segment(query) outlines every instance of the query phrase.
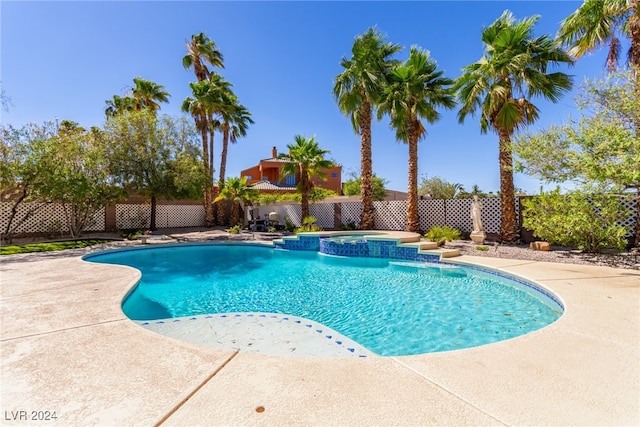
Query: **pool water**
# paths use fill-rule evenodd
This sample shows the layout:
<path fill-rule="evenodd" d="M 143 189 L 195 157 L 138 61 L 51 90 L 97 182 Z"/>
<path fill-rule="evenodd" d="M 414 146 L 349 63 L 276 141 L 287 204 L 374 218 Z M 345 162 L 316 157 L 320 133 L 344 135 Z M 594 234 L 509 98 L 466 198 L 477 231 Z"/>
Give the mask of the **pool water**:
<path fill-rule="evenodd" d="M 127 265 L 142 271 L 142 280 L 125 300 L 122 307 L 125 314 L 133 320 L 149 320 L 228 312 L 263 312 L 287 314 L 315 320 L 352 339 L 375 353 L 385 356 L 409 355 L 473 347 L 522 335 L 546 326 L 560 317 L 563 309 L 550 298 L 518 282 L 480 270 L 446 265 L 396 261 L 384 259 L 330 257 L 315 252 L 281 251 L 263 247 L 240 245 L 181 245 L 157 248 L 109 252 L 88 257 L 89 261 Z"/>

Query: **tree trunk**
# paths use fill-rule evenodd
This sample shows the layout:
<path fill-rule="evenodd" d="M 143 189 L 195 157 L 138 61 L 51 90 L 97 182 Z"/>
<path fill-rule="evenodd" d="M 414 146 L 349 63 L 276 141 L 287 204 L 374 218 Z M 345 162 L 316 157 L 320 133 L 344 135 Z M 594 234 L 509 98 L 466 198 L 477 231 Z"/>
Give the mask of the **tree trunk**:
<path fill-rule="evenodd" d="M 303 166 L 301 169 L 300 183 L 301 191 L 301 210 L 302 222 L 309 214 L 309 186 L 308 179 L 309 181 L 308 172 Z"/>
<path fill-rule="evenodd" d="M 519 234 L 515 209 L 515 194 L 513 180 L 513 166 L 511 146 L 511 136 L 509 132 L 500 130 L 499 133 L 499 158 L 500 180 L 501 214 L 501 221 L 500 238 L 503 242 L 512 243 L 518 240 Z"/>
<path fill-rule="evenodd" d="M 157 197 L 155 195 L 151 195 L 151 206 L 150 225 L 150 229 L 151 231 L 155 231 L 157 229 L 156 224 L 157 201 Z"/>
<path fill-rule="evenodd" d="M 374 229 L 373 197 L 372 170 L 371 124 L 371 108 L 369 103 L 364 101 L 360 109 L 361 153 L 361 194 L 362 210 L 360 224 L 359 228 L 365 230 Z"/>
<path fill-rule="evenodd" d="M 406 230 L 412 232 L 419 232 L 418 199 L 418 136 L 416 122 L 412 122 L 409 134 L 409 143 L 408 188 L 407 211 L 407 221 Z"/>
<path fill-rule="evenodd" d="M 208 139 L 208 133 L 207 118 L 205 114 L 201 114 L 201 118 L 202 122 L 200 123 L 202 142 L 205 179 L 204 198 L 203 196 L 204 202 L 205 215 L 204 226 L 207 227 L 211 227 L 214 225 L 212 201 L 212 194 L 213 188 L 212 177 L 209 160 Z"/>
<path fill-rule="evenodd" d="M 224 185 L 226 169 L 227 151 L 228 150 L 229 132 L 228 127 L 225 123 L 223 130 L 223 136 L 221 156 L 218 184 L 219 191 L 221 191 Z M 222 220 L 224 217 L 224 205 L 218 203 L 218 221 L 222 226 Z"/>
<path fill-rule="evenodd" d="M 640 2 L 637 0 L 630 0 L 628 2 L 631 13 L 628 19 L 628 27 L 630 35 L 630 39 L 631 45 L 629 55 L 629 63 L 633 66 L 636 80 L 636 83 L 640 78 L 639 74 L 640 66 Z"/>

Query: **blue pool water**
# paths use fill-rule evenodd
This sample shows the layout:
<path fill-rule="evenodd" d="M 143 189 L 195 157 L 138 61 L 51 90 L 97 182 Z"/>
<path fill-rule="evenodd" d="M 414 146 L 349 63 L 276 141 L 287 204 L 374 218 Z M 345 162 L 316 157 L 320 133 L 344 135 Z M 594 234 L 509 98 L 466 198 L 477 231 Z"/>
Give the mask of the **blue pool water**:
<path fill-rule="evenodd" d="M 472 347 L 519 336 L 546 326 L 559 318 L 563 309 L 552 299 L 521 283 L 477 269 L 384 259 L 332 257 L 309 251 L 281 251 L 263 247 L 240 245 L 181 245 L 165 247 L 111 252 L 86 257 L 89 261 L 127 265 L 142 270 L 142 280 L 125 300 L 122 309 L 133 320 L 148 320 L 228 312 L 266 312 L 287 314 L 310 319 L 326 325 L 380 355 L 408 355 Z"/>

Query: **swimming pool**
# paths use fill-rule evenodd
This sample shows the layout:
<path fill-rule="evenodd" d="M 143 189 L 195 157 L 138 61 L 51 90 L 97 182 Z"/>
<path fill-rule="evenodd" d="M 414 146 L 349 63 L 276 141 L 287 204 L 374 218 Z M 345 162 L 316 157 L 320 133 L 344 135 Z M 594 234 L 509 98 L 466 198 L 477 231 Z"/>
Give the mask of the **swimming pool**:
<path fill-rule="evenodd" d="M 552 295 L 545 295 L 527 284 L 481 270 L 442 264 L 406 261 L 378 258 L 354 258 L 326 256 L 314 251 L 281 251 L 270 248 L 247 245 L 181 245 L 100 253 L 86 257 L 88 261 L 126 265 L 138 268 L 142 273 L 141 281 L 124 300 L 122 309 L 133 320 L 147 320 L 230 312 L 281 313 L 314 320 L 348 337 L 375 353 L 385 356 L 408 355 L 473 347 L 519 336 L 541 328 L 558 319 L 562 313 L 562 308 Z"/>

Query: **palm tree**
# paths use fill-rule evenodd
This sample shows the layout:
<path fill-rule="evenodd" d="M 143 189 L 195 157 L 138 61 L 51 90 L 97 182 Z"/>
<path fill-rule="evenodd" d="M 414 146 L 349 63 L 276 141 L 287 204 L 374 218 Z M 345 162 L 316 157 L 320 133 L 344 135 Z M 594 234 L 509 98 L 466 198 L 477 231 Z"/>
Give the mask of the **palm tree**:
<path fill-rule="evenodd" d="M 209 78 L 210 72 L 206 65 L 208 64 L 214 67 L 224 68 L 223 61 L 223 56 L 216 46 L 215 42 L 211 40 L 202 32 L 192 36 L 190 41 L 186 43 L 187 55 L 184 56 L 182 62 L 185 69 L 193 68 L 198 81 L 202 81 Z"/>
<path fill-rule="evenodd" d="M 389 58 L 401 49 L 401 46 L 388 43 L 384 43 L 385 36 L 377 32 L 376 28 L 370 28 L 364 33 L 356 37 L 352 49 L 352 55 L 350 59 L 343 58 L 340 63 L 345 70 L 336 77 L 333 92 L 340 109 L 346 116 L 350 117 L 355 133 L 361 135 L 361 187 L 362 211 L 360 223 L 360 229 L 370 229 L 374 226 L 373 203 L 373 182 L 371 136 L 372 108 L 376 105 L 381 94 L 385 74 L 398 62 Z"/>
<path fill-rule="evenodd" d="M 205 213 L 205 226 L 214 226 L 213 210 L 211 205 L 213 193 L 213 180 L 212 169 L 214 154 L 214 135 L 215 129 L 212 127 L 215 101 L 211 84 L 215 85 L 222 78 L 209 70 L 206 64 L 223 69 L 223 56 L 214 42 L 202 32 L 192 35 L 190 41 L 186 42 L 187 53 L 182 60 L 183 67 L 188 70 L 192 67 L 199 83 L 209 80 L 210 86 L 198 88 L 201 98 L 197 101 L 208 105 L 204 106 L 195 106 L 196 127 L 199 123 L 203 141 L 203 159 L 207 176 L 206 181 L 208 186 L 204 193 Z M 205 132 L 209 132 L 209 137 L 205 136 Z M 185 106 L 183 103 L 183 111 Z"/>
<path fill-rule="evenodd" d="M 302 218 L 309 216 L 309 194 L 313 188 L 312 178 L 316 176 L 323 178 L 326 176 L 320 169 L 327 169 L 333 166 L 333 162 L 323 157 L 331 151 L 321 149 L 315 139 L 315 135 L 308 139 L 301 135 L 294 136 L 295 144 L 288 144 L 289 154 L 282 154 L 278 157 L 287 161 L 281 171 L 282 176 L 290 175 L 299 176 L 298 190 L 301 194 L 301 202 Z"/>
<path fill-rule="evenodd" d="M 621 47 L 620 35 L 630 39 L 631 45 L 628 55 L 629 63 L 636 68 L 640 67 L 640 2 L 636 0 L 585 0 L 583 4 L 573 13 L 561 22 L 561 27 L 557 35 L 557 39 L 570 48 L 569 53 L 577 58 L 606 44 L 609 48 L 606 65 L 608 71 L 613 72 L 618 67 Z"/>
<path fill-rule="evenodd" d="M 239 204 L 242 203 L 244 205 L 251 204 L 253 200 L 257 199 L 258 195 L 257 191 L 247 186 L 247 177 L 238 178 L 236 177 L 230 177 L 225 183 L 224 187 L 221 188 L 219 194 L 214 201 L 219 202 L 223 200 L 231 201 L 232 205 L 230 218 L 230 222 L 232 226 L 240 224 L 239 215 Z"/>
<path fill-rule="evenodd" d="M 169 93 L 165 91 L 163 86 L 151 81 L 137 77 L 133 79 L 135 86 L 132 90 L 131 95 L 133 99 L 134 109 L 138 110 L 149 109 L 155 112 L 160 108 L 159 102 L 168 102 L 168 98 L 170 97 Z"/>
<path fill-rule="evenodd" d="M 406 227 L 407 231 L 419 232 L 418 203 L 418 141 L 426 135 L 426 130 L 421 120 L 425 120 L 429 123 L 435 123 L 440 117 L 436 107 L 454 108 L 455 104 L 455 99 L 451 90 L 452 80 L 442 76 L 443 72 L 437 70 L 437 63 L 430 57 L 428 52 L 414 46 L 410 48 L 410 55 L 406 62 L 394 68 L 387 76 L 387 84 L 378 112 L 379 119 L 384 113 L 390 114 L 391 126 L 396 129 L 396 139 L 409 144 L 407 223 Z"/>
<path fill-rule="evenodd" d="M 124 111 L 130 111 L 134 109 L 133 98 L 128 96 L 122 97 L 114 94 L 113 99 L 105 101 L 107 106 L 105 109 L 105 115 L 108 117 L 113 117 L 118 114 Z"/>
<path fill-rule="evenodd" d="M 212 227 L 214 223 L 212 203 L 213 199 L 213 184 L 211 166 L 209 155 L 209 137 L 210 123 L 209 118 L 212 107 L 218 100 L 216 89 L 212 85 L 208 80 L 190 84 L 194 98 L 189 97 L 184 100 L 181 109 L 194 117 L 196 128 L 201 132 L 203 156 L 205 179 L 204 197 L 205 215 L 205 227 Z"/>
<path fill-rule="evenodd" d="M 225 177 L 228 146 L 229 142 L 236 143 L 238 138 L 246 136 L 249 125 L 255 123 L 251 118 L 251 114 L 247 108 L 237 102 L 237 98 L 232 93 L 228 104 L 218 112 L 221 118 L 219 122 L 219 127 L 223 135 L 223 140 L 220 163 L 219 177 L 218 184 L 219 188 L 225 187 Z M 224 206 L 221 203 L 218 208 L 218 217 L 222 219 Z"/>
<path fill-rule="evenodd" d="M 515 242 L 519 236 L 515 211 L 511 138 L 516 130 L 534 122 L 538 117 L 538 109 L 529 99 L 535 96 L 541 96 L 553 102 L 557 102 L 563 93 L 569 91 L 573 85 L 571 77 L 562 72 L 548 73 L 547 69 L 550 64 L 572 64 L 574 60 L 561 48 L 559 44 L 546 35 L 533 38 L 533 27 L 539 17 L 535 16 L 516 22 L 510 11 L 505 11 L 496 21 L 482 31 L 482 40 L 485 46 L 485 52 L 480 60 L 463 68 L 463 75 L 459 77 L 455 85 L 459 101 L 462 105 L 458 113 L 459 122 L 463 122 L 467 115 L 480 110 L 480 122 L 481 132 L 486 133 L 490 128 L 499 135 L 499 156 L 501 211 L 501 223 L 500 238 L 506 242 Z"/>

